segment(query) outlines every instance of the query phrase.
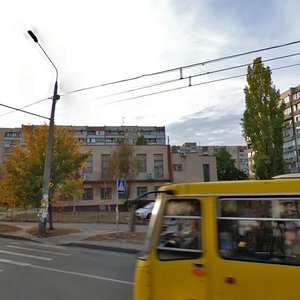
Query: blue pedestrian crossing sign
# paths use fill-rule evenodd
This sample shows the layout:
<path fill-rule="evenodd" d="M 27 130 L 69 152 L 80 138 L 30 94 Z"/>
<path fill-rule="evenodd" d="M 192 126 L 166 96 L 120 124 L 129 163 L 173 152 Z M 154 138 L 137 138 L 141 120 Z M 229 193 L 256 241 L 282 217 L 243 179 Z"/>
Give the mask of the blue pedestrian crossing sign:
<path fill-rule="evenodd" d="M 117 192 L 120 193 L 124 193 L 125 191 L 125 180 L 123 179 L 117 179 Z"/>

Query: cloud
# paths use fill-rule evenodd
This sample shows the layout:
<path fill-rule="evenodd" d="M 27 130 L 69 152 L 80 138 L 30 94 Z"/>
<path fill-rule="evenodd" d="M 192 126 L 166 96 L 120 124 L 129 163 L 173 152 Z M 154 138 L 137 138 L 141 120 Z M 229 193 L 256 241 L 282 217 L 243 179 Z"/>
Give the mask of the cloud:
<path fill-rule="evenodd" d="M 300 51 L 298 45 L 217 62 L 183 70 L 184 77 L 201 73 L 206 75 L 191 79 L 194 87 L 125 100 L 133 96 L 189 85 L 187 80 L 113 97 L 103 97 L 125 90 L 181 77 L 178 71 L 133 82 L 94 89 L 85 88 L 150 73 L 184 66 L 243 52 L 299 40 L 300 22 L 297 22 L 300 1 L 263 0 L 242 1 L 230 0 L 163 0 L 134 0 L 130 1 L 116 0 L 107 1 L 89 0 L 85 2 L 60 0 L 29 1 L 13 0 L 3 5 L 2 31 L 3 45 L 0 59 L 1 71 L 0 78 L 3 83 L 1 102 L 19 108 L 37 102 L 34 106 L 27 107 L 29 111 L 42 115 L 50 116 L 51 100 L 38 101 L 52 95 L 54 80 L 54 70 L 38 47 L 30 39 L 26 31 L 32 28 L 59 70 L 59 93 L 63 95 L 57 105 L 55 120 L 58 125 L 119 125 L 124 121 L 126 125 L 151 126 L 165 126 L 171 142 L 178 145 L 191 140 L 203 144 L 245 144 L 241 134 L 240 121 L 244 109 L 243 92 L 246 82 L 245 78 L 201 84 L 208 81 L 246 73 L 246 68 L 218 73 L 214 70 L 251 63 L 258 55 L 265 59 Z M 272 78 L 275 85 L 281 92 L 299 84 L 299 67 L 274 71 Z M 6 109 L 2 108 L 1 127 L 18 127 L 22 124 L 44 122 L 44 120 L 19 112 L 5 115 Z M 266 63 L 271 68 L 298 62 L 299 56 L 288 59 Z M 68 93 L 78 89 L 85 89 L 78 93 Z"/>
<path fill-rule="evenodd" d="M 204 108 L 205 109 L 183 117 L 180 121 L 168 124 L 166 127 L 167 134 L 170 138 L 170 145 L 180 145 L 186 142 L 195 142 L 199 145 L 245 145 L 245 141 L 242 135 L 241 121 L 242 115 L 241 113 L 226 111 L 221 111 L 218 106 L 212 106 Z"/>

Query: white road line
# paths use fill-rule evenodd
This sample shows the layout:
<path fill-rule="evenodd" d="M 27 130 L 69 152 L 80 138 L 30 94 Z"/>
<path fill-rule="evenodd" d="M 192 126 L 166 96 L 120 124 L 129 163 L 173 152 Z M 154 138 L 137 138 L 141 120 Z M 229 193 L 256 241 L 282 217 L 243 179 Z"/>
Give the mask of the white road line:
<path fill-rule="evenodd" d="M 14 252 L 2 250 L 0 250 L 0 253 L 8 254 L 17 256 L 21 256 L 25 257 L 32 258 L 40 260 L 44 260 L 48 261 L 52 260 L 52 258 L 44 257 L 37 256 L 33 255 L 26 254 Z"/>
<path fill-rule="evenodd" d="M 20 262 L 15 261 L 6 259 L 0 259 L 0 262 L 5 263 L 16 265 L 21 266 L 28 266 L 31 264 Z"/>
<path fill-rule="evenodd" d="M 1 259 L 0 257 L 0 262 L 5 263 L 16 265 L 24 267 L 28 267 L 45 270 L 55 272 L 61 273 L 78 276 L 91 278 L 96 279 L 113 282 L 119 283 L 121 284 L 132 285 L 135 283 L 131 282 L 122 280 L 120 280 L 106 277 L 76 272 L 68 271 L 57 269 L 39 266 L 30 264 L 31 263 L 25 263 L 11 260 L 5 259 Z"/>
<path fill-rule="evenodd" d="M 43 243 L 39 243 L 39 247 L 50 248 L 65 249 L 67 248 L 65 247 L 60 245 L 48 244 Z"/>
<path fill-rule="evenodd" d="M 18 246 L 10 245 L 5 246 L 9 248 L 10 248 L 26 250 L 38 252 L 42 253 L 58 255 L 59 256 L 69 256 L 72 254 L 69 254 L 57 252 L 45 250 L 33 248 L 22 247 Z"/>
<path fill-rule="evenodd" d="M 123 284 L 132 285 L 135 283 L 127 281 L 119 280 L 115 279 L 106 277 L 98 276 L 89 274 L 74 272 L 70 271 L 66 271 L 58 269 L 51 268 L 45 267 L 30 264 L 27 266 L 34 268 L 36 268 L 51 271 L 56 272 L 73 275 L 77 275 L 78 276 L 92 278 L 101 280 L 114 282 Z"/>

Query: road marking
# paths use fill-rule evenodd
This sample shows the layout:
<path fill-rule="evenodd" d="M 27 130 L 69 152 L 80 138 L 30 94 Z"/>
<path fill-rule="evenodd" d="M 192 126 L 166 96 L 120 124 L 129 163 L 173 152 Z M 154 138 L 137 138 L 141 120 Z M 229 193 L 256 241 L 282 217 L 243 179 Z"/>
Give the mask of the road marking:
<path fill-rule="evenodd" d="M 27 266 L 34 268 L 36 268 L 51 271 L 67 274 L 81 276 L 81 277 L 85 277 L 97 279 L 114 282 L 124 284 L 131 285 L 135 284 L 133 282 L 125 281 L 111 278 L 99 276 L 88 274 L 76 272 L 60 270 L 61 269 L 57 269 L 45 267 L 30 264 Z"/>
<path fill-rule="evenodd" d="M 112 256 L 123 257 L 121 256 L 126 257 L 132 257 L 136 255 L 133 253 L 118 252 L 114 252 L 111 250 L 101 250 L 97 249 L 96 251 L 97 253 L 101 253 Z M 81 252 L 89 252 L 87 253 L 95 252 L 95 249 L 82 248 Z"/>
<path fill-rule="evenodd" d="M 59 245 L 49 244 L 41 243 L 40 242 L 39 247 L 50 248 L 65 249 L 66 249 L 66 247 Z"/>
<path fill-rule="evenodd" d="M 17 249 L 28 250 L 42 253 L 58 255 L 59 256 L 70 256 L 71 254 L 62 253 L 58 252 L 51 251 L 39 249 L 30 248 L 17 246 L 9 245 L 6 246 L 9 248 L 13 248 Z"/>
<path fill-rule="evenodd" d="M 39 266 L 30 264 L 31 263 L 25 263 L 11 260 L 5 259 L 1 259 L 0 257 L 0 262 L 16 265 L 24 267 L 28 267 L 45 270 L 55 272 L 61 273 L 78 276 L 91 278 L 96 279 L 113 282 L 120 283 L 120 284 L 133 285 L 134 283 L 132 282 L 121 280 L 105 277 L 82 273 L 69 271 L 65 271 L 63 270 L 46 267 Z"/>
<path fill-rule="evenodd" d="M 28 266 L 31 264 L 20 262 L 19 262 L 11 260 L 4 259 L 0 259 L 0 262 L 11 264 L 21 266 Z"/>
<path fill-rule="evenodd" d="M 44 260 L 48 261 L 52 260 L 52 258 L 44 257 L 37 256 L 33 255 L 25 254 L 14 252 L 2 250 L 0 250 L 0 253 L 8 254 L 17 256 L 21 256 L 25 257 L 32 258 L 40 260 Z"/>

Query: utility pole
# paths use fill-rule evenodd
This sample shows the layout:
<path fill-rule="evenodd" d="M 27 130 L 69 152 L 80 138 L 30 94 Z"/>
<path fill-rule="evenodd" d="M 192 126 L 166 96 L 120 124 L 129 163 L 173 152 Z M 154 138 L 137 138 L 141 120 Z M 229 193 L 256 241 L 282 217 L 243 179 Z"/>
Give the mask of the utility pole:
<path fill-rule="evenodd" d="M 58 89 L 58 71 L 55 65 L 50 58 L 38 41 L 38 40 L 34 33 L 29 29 L 28 33 L 35 43 L 37 43 L 47 58 L 53 66 L 56 72 L 56 78 L 53 92 L 51 113 L 50 117 L 48 134 L 47 147 L 45 157 L 44 171 L 43 178 L 43 186 L 42 190 L 43 198 L 41 201 L 41 207 L 39 216 L 38 233 L 39 237 L 45 236 L 46 230 L 46 220 L 48 215 L 49 201 L 49 189 L 51 172 L 52 154 L 54 134 L 54 121 L 56 102 L 60 97 L 57 93 Z"/>

